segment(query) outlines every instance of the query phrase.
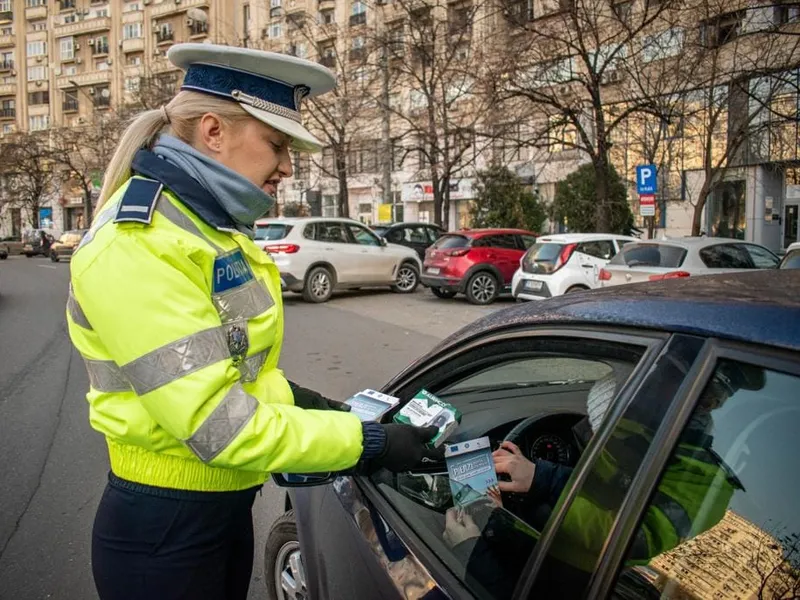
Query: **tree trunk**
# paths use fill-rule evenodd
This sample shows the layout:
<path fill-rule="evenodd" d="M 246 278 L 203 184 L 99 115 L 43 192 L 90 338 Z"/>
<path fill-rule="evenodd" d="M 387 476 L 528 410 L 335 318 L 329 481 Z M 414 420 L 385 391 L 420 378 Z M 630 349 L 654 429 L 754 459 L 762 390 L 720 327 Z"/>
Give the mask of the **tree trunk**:
<path fill-rule="evenodd" d="M 450 201 L 450 178 L 448 176 L 443 178 L 442 183 L 443 196 L 442 209 L 443 214 L 442 223 L 443 228 L 447 231 L 449 231 Z"/>
<path fill-rule="evenodd" d="M 85 186 L 84 191 L 84 228 L 87 229 L 91 226 L 93 217 L 93 210 L 91 188 Z"/>
<path fill-rule="evenodd" d="M 610 219 L 608 203 L 609 186 L 608 185 L 608 163 L 606 158 L 601 156 L 597 160 L 594 164 L 595 172 L 595 185 L 597 204 L 595 208 L 595 232 L 600 233 L 610 233 Z"/>
<path fill-rule="evenodd" d="M 345 156 L 341 152 L 336 152 L 336 163 L 338 186 L 338 217 L 349 218 L 349 200 L 347 172 L 347 168 Z"/>
<path fill-rule="evenodd" d="M 702 221 L 703 211 L 707 201 L 708 196 L 711 191 L 710 186 L 707 182 L 711 179 L 707 176 L 705 181 L 702 187 L 698 198 L 697 203 L 694 207 L 692 222 L 692 228 L 691 235 L 695 237 L 701 235 L 702 225 Z M 710 231 L 707 235 L 712 235 Z"/>
<path fill-rule="evenodd" d="M 431 181 L 434 198 L 433 202 L 434 204 L 434 223 L 446 228 L 443 221 L 442 214 L 443 196 L 441 186 L 441 182 L 433 169 L 432 170 L 432 177 Z"/>

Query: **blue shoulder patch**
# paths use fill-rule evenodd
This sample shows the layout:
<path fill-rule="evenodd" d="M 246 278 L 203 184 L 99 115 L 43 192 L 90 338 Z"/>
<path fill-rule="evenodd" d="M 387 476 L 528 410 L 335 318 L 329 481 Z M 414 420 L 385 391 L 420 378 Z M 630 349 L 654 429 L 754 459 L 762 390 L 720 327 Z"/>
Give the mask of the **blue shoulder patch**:
<path fill-rule="evenodd" d="M 239 249 L 216 258 L 214 263 L 213 284 L 213 293 L 220 293 L 245 284 L 252 280 L 254 277 L 249 265 Z"/>
<path fill-rule="evenodd" d="M 130 182 L 119 204 L 114 222 L 136 222 L 148 225 L 151 224 L 154 210 L 163 188 L 163 184 L 155 180 L 133 177 Z"/>

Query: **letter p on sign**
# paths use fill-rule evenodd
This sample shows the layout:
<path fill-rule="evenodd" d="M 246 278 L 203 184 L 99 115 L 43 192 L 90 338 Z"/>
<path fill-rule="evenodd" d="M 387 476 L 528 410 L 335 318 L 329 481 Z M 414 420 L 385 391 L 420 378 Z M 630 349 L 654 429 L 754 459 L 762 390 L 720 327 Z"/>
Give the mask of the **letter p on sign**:
<path fill-rule="evenodd" d="M 655 165 L 640 165 L 636 167 L 637 194 L 642 195 L 649 195 L 657 193 L 657 170 Z"/>

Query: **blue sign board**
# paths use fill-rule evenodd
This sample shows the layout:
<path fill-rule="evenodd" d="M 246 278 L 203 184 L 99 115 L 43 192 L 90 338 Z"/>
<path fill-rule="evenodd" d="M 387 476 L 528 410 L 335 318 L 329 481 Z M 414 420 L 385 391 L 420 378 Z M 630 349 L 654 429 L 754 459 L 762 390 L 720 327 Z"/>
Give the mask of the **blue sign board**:
<path fill-rule="evenodd" d="M 654 195 L 657 191 L 657 171 L 656 166 L 651 164 L 652 165 L 638 165 L 636 168 L 636 173 L 637 193 L 640 195 Z"/>
<path fill-rule="evenodd" d="M 43 207 L 39 209 L 39 227 L 47 229 L 52 228 L 53 224 L 52 217 L 52 207 Z"/>

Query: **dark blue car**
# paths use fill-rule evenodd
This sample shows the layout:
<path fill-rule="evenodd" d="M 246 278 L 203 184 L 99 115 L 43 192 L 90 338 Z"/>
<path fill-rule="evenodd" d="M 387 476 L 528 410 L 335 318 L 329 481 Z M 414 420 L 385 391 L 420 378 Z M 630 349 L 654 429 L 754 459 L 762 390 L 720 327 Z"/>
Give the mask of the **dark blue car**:
<path fill-rule="evenodd" d="M 464 418 L 451 443 L 488 435 L 494 447 L 511 439 L 536 466 L 528 493 L 502 494 L 502 506 L 488 500 L 454 511 L 445 465 L 432 465 L 410 473 L 328 477 L 315 486 L 289 488 L 285 515 L 275 523 L 267 541 L 265 565 L 269 597 L 345 600 L 407 598 L 790 598 L 800 593 L 800 272 L 774 271 L 692 278 L 569 295 L 543 303 L 522 305 L 490 315 L 452 336 L 397 376 L 382 391 L 407 400 L 423 387 L 460 408 Z"/>

